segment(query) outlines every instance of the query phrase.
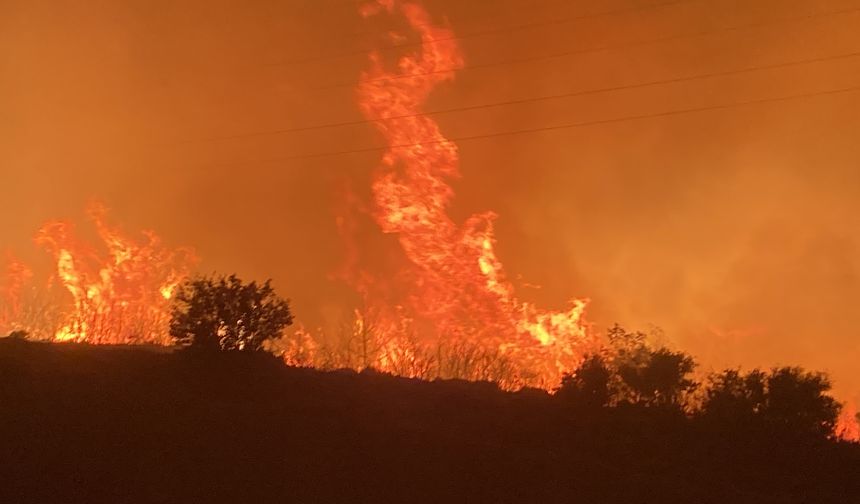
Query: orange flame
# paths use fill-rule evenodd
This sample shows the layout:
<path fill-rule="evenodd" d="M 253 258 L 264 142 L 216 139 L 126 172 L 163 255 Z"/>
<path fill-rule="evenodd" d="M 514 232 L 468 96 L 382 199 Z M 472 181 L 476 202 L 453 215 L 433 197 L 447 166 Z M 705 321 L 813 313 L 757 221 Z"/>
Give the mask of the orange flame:
<path fill-rule="evenodd" d="M 58 280 L 71 295 L 74 307 L 54 335 L 54 340 L 110 344 L 149 343 L 166 345 L 171 343 L 167 330 L 169 315 L 168 303 L 175 289 L 187 275 L 194 256 L 187 250 L 172 251 L 164 248 L 153 232 L 143 232 L 144 241 L 136 241 L 124 235 L 117 229 L 106 224 L 104 207 L 93 204 L 88 213 L 107 250 L 107 256 L 100 255 L 85 244 L 75 239 L 73 226 L 69 222 L 56 221 L 45 224 L 36 235 L 36 242 L 49 250 L 55 258 Z"/>
<path fill-rule="evenodd" d="M 854 442 L 860 442 L 860 423 L 858 423 L 858 415 L 856 407 L 853 403 L 847 403 L 844 407 L 840 415 L 835 430 L 836 435 L 841 439 Z"/>
<path fill-rule="evenodd" d="M 496 254 L 492 212 L 473 215 L 460 226 L 448 216 L 448 207 L 455 194 L 448 180 L 460 177 L 458 148 L 442 134 L 437 123 L 428 117 L 420 115 L 422 105 L 436 85 L 454 79 L 454 69 L 463 66 L 463 58 L 450 30 L 434 25 L 426 11 L 420 5 L 392 0 L 377 0 L 361 9 L 364 16 L 385 12 L 403 15 L 422 42 L 417 53 L 400 58 L 395 69 L 387 69 L 379 52 L 370 54 L 371 69 L 363 74 L 357 92 L 359 105 L 364 115 L 375 123 L 389 146 L 372 184 L 376 221 L 384 233 L 395 234 L 408 262 L 408 270 L 401 277 L 410 279 L 403 308 L 438 337 L 453 343 L 468 342 L 500 353 L 515 365 L 515 386 L 555 387 L 564 373 L 576 368 L 585 354 L 597 345 L 584 319 L 586 300 L 574 300 L 567 311 L 557 312 L 542 310 L 517 298 Z M 368 306 L 380 306 L 380 300 L 366 299 Z M 388 350 L 391 354 L 408 355 L 405 351 Z M 395 320 L 382 325 L 397 326 Z"/>
<path fill-rule="evenodd" d="M 22 291 L 33 275 L 31 270 L 23 263 L 10 254 L 7 254 L 5 277 L 3 284 L 0 284 L 0 316 L 0 337 L 12 331 L 22 329 L 19 325 L 22 317 L 23 304 Z"/>

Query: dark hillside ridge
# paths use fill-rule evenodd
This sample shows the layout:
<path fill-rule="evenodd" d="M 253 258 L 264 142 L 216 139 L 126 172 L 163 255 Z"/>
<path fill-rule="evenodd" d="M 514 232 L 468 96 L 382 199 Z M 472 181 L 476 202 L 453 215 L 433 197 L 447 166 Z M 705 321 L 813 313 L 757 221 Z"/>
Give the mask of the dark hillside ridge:
<path fill-rule="evenodd" d="M 424 382 L 367 372 L 325 372 L 287 367 L 268 354 L 166 352 L 147 348 L 41 344 L 4 338 L 0 348 L 0 503 L 311 503 L 315 502 L 434 503 L 720 503 L 860 503 L 860 449 L 857 445 L 718 431 L 670 410 L 631 407 L 577 412 L 543 391 L 502 392 L 492 384 L 451 381 Z"/>

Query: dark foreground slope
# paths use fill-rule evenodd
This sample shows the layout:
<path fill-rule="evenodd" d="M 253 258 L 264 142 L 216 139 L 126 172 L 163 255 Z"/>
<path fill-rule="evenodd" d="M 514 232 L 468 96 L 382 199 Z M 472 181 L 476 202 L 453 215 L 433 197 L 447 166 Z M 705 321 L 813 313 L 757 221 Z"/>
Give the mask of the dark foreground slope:
<path fill-rule="evenodd" d="M 325 373 L 285 367 L 271 357 L 248 355 L 196 355 L 139 349 L 37 344 L 0 339 L 0 503 L 91 503 L 434 502 L 719 503 L 860 502 L 860 450 L 853 445 L 719 434 L 673 413 L 641 409 L 619 409 L 577 414 L 541 392 L 502 393 L 490 385 L 455 382 L 428 383 L 367 373 Z"/>

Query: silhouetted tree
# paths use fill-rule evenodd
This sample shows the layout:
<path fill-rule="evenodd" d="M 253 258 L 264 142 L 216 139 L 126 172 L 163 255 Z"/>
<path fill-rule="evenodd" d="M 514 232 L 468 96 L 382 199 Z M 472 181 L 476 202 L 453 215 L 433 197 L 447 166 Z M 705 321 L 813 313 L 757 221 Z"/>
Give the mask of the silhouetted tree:
<path fill-rule="evenodd" d="M 831 384 L 827 376 L 821 373 L 811 373 L 797 367 L 780 367 L 767 372 L 756 370 L 743 374 L 736 370 L 727 370 L 711 377 L 702 408 L 703 417 L 726 428 L 735 428 L 740 425 L 750 427 L 763 427 L 772 432 L 819 437 L 831 436 L 841 408 L 840 404 L 828 394 Z"/>
<path fill-rule="evenodd" d="M 767 399 L 763 413 L 767 422 L 776 428 L 799 434 L 808 434 L 825 437 L 831 435 L 838 418 L 841 407 L 837 401 L 827 394 L 831 388 L 831 382 L 825 374 L 806 372 L 798 367 L 784 367 L 772 370 L 767 380 Z"/>
<path fill-rule="evenodd" d="M 640 332 L 626 332 L 620 325 L 616 325 L 607 332 L 613 355 L 612 362 L 615 375 L 613 395 L 615 402 L 625 402 L 647 406 L 684 406 L 683 401 L 686 395 L 696 389 L 698 384 L 689 377 L 696 367 L 695 359 L 683 352 L 676 352 L 663 347 L 654 350 L 647 344 L 646 335 Z"/>
<path fill-rule="evenodd" d="M 744 424 L 749 422 L 757 415 L 761 414 L 765 404 L 767 389 L 767 374 L 757 369 L 743 375 L 739 370 L 732 369 L 711 376 L 705 393 L 705 397 L 702 409 L 709 417 L 726 425 Z"/>
<path fill-rule="evenodd" d="M 645 350 L 647 350 L 647 335 L 640 331 L 632 332 L 628 331 L 622 326 L 617 323 L 607 331 L 607 338 L 612 348 L 612 351 L 619 357 L 623 359 L 628 359 L 635 355 L 641 354 Z"/>
<path fill-rule="evenodd" d="M 288 302 L 276 295 L 269 280 L 260 285 L 254 282 L 246 284 L 232 274 L 228 277 L 213 278 L 201 277 L 188 282 L 181 286 L 175 298 L 170 325 L 170 334 L 180 344 L 202 348 L 253 351 L 260 350 L 264 342 L 279 337 L 285 327 L 291 324 L 293 319 Z"/>
<path fill-rule="evenodd" d="M 665 348 L 646 352 L 646 360 L 642 362 L 623 362 L 619 365 L 618 373 L 631 394 L 632 402 L 652 406 L 681 406 L 684 394 L 695 390 L 697 383 L 688 377 L 695 370 L 695 363 L 692 357 L 682 352 L 674 352 Z"/>
<path fill-rule="evenodd" d="M 611 400 L 610 384 L 612 377 L 612 372 L 601 355 L 593 355 L 586 358 L 582 365 L 573 373 L 564 376 L 560 387 L 557 392 L 557 397 L 562 400 L 574 405 L 592 408 L 606 407 Z"/>

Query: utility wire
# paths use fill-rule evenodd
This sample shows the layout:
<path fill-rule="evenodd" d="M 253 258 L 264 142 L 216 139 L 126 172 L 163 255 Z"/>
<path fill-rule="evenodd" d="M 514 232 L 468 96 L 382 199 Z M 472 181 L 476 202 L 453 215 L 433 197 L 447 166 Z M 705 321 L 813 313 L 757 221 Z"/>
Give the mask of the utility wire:
<path fill-rule="evenodd" d="M 545 9 L 550 6 L 554 6 L 559 4 L 566 5 L 570 5 L 570 0 L 547 0 L 540 2 L 535 2 L 535 0 L 501 0 L 499 1 L 508 4 L 526 3 L 529 8 L 534 7 L 538 7 L 541 9 Z M 348 39 L 344 36 L 343 40 L 348 40 L 375 35 L 379 35 L 378 30 L 369 30 L 365 31 L 353 32 L 347 35 Z M 417 27 L 435 26 L 439 23 L 432 22 L 428 23 L 421 23 L 414 26 Z M 605 15 L 605 13 L 594 13 L 594 15 Z M 358 4 L 353 4 L 357 7 L 358 7 Z"/>
<path fill-rule="evenodd" d="M 357 83 L 387 82 L 416 77 L 460 71 L 490 68 L 541 61 L 591 53 L 630 48 L 700 37 L 720 33 L 761 28 L 783 24 L 807 21 L 813 19 L 850 14 L 860 12 L 860 6 L 843 9 L 788 18 L 725 27 L 714 30 L 709 30 L 686 34 L 673 35 L 638 41 L 604 46 L 595 48 L 571 50 L 556 53 L 483 64 L 467 65 L 424 72 L 411 73 L 392 77 L 384 77 L 368 79 L 360 79 Z M 346 87 L 354 87 L 356 82 L 347 82 L 308 88 L 308 90 L 322 90 Z"/>
<path fill-rule="evenodd" d="M 449 37 L 445 37 L 418 42 L 411 42 L 388 45 L 374 50 L 381 51 L 386 51 L 437 43 L 449 41 L 453 41 L 530 29 L 567 24 L 578 21 L 641 11 L 684 4 L 700 2 L 710 0 L 673 0 L 671 1 L 643 6 L 627 7 L 599 13 L 587 14 L 564 18 L 516 25 L 472 32 Z M 298 59 L 269 63 L 263 66 L 281 66 L 314 62 L 362 55 L 366 55 L 371 49 L 362 49 Z M 422 27 L 428 25 L 418 25 Z"/>
<path fill-rule="evenodd" d="M 342 156 L 346 155 L 412 148 L 437 144 L 443 144 L 493 138 L 512 136 L 542 132 L 581 128 L 592 126 L 634 121 L 646 119 L 670 117 L 688 114 L 736 108 L 762 104 L 775 103 L 824 96 L 843 94 L 860 91 L 860 85 L 842 88 L 736 102 L 731 103 L 672 110 L 656 113 L 631 115 L 607 119 L 577 122 L 551 126 L 547 126 L 450 138 L 449 139 L 383 146 L 310 154 L 289 156 L 244 162 L 208 164 L 209 167 L 243 166 L 253 164 L 264 164 L 288 161 Z"/>
<path fill-rule="evenodd" d="M 578 50 L 508 61 L 478 65 L 469 65 L 456 69 L 447 69 L 421 73 L 416 73 L 399 76 L 365 80 L 360 82 L 388 81 L 454 71 L 494 67 L 552 59 L 573 55 L 635 47 L 704 36 L 716 33 L 759 28 L 785 23 L 798 22 L 817 18 L 843 15 L 860 12 L 860 7 L 850 8 L 773 21 L 727 27 L 716 30 L 698 32 L 693 34 L 664 37 L 649 40 L 590 49 Z M 517 100 L 465 107 L 459 107 L 428 112 L 422 115 L 440 114 L 538 101 L 559 99 L 601 92 L 608 90 L 621 90 L 638 87 L 643 87 L 732 74 L 815 62 L 819 59 L 812 59 L 767 66 L 749 68 L 723 73 L 704 74 L 695 76 L 616 87 Z M 355 120 L 328 124 L 305 126 L 239 134 L 218 136 L 174 142 L 174 145 L 247 138 L 363 124 L 380 121 L 366 120 Z M 823 61 L 854 56 L 854 53 L 820 59 Z M 347 84 L 334 85 L 327 88 L 347 86 L 351 87 L 357 84 L 354 82 Z M 379 120 L 395 119 L 392 117 Z"/>
<path fill-rule="evenodd" d="M 686 82 L 757 72 L 860 57 L 860 51 L 848 53 L 748 67 L 737 69 L 628 84 L 548 95 L 465 106 L 440 109 L 420 113 L 389 116 L 373 119 L 356 120 L 262 131 L 185 141 L 184 144 L 214 141 L 239 139 L 336 128 L 379 123 L 393 120 L 470 111 L 514 105 L 544 102 L 570 98 Z"/>

